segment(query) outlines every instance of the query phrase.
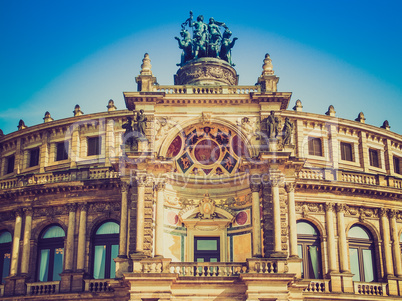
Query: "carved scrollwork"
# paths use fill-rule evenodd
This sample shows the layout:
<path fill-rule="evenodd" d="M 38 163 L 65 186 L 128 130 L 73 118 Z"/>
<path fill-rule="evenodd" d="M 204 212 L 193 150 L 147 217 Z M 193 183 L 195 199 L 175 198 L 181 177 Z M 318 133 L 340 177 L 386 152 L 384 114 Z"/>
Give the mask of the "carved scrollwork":
<path fill-rule="evenodd" d="M 285 185 L 285 189 L 287 193 L 294 191 L 296 186 L 296 183 L 292 182 L 286 182 Z"/>

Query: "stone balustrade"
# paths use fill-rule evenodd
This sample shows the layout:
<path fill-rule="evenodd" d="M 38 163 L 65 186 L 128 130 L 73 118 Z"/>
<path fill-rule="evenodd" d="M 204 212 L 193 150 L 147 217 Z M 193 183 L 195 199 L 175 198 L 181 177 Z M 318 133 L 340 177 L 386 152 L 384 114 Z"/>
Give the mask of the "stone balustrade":
<path fill-rule="evenodd" d="M 345 182 L 358 183 L 360 184 L 377 185 L 377 180 L 375 175 L 369 175 L 361 173 L 347 172 L 342 171 L 342 175 L 341 180 Z"/>
<path fill-rule="evenodd" d="M 119 178 L 119 173 L 112 171 L 108 168 L 98 168 L 94 169 L 73 170 L 64 172 L 56 172 L 46 173 L 31 175 L 21 180 L 14 178 L 0 181 L 0 189 L 3 190 L 27 186 L 48 184 L 49 183 L 59 183 L 63 182 L 84 180 L 103 179 L 108 179 Z"/>
<path fill-rule="evenodd" d="M 354 282 L 354 290 L 355 294 L 361 295 L 376 296 L 386 296 L 387 294 L 387 283 L 375 283 L 369 282 L 371 283 L 359 282 Z"/>
<path fill-rule="evenodd" d="M 110 279 L 86 279 L 84 280 L 85 284 L 85 292 L 97 293 L 102 292 L 107 292 L 112 291 L 112 289 L 109 284 Z"/>
<path fill-rule="evenodd" d="M 261 92 L 260 86 L 217 86 L 205 87 L 186 85 L 175 85 L 173 86 L 165 85 L 154 86 L 154 92 L 163 92 L 167 94 L 229 94 L 246 95 L 250 93 L 254 93 Z"/>
<path fill-rule="evenodd" d="M 219 277 L 217 276 L 226 277 L 237 276 L 247 271 L 247 267 L 245 263 L 235 263 L 213 262 L 192 262 L 188 263 L 184 262 L 179 262 L 175 263 L 170 263 L 170 272 L 179 274 L 179 276 L 192 277 Z"/>
<path fill-rule="evenodd" d="M 313 293 L 329 293 L 329 279 L 314 279 L 309 282 L 307 287 L 304 290 L 304 292 Z"/>
<path fill-rule="evenodd" d="M 60 285 L 60 281 L 54 281 L 50 282 L 43 282 L 27 283 L 27 294 L 30 295 L 46 295 L 55 294 L 59 293 Z"/>
<path fill-rule="evenodd" d="M 324 174 L 323 170 L 319 169 L 304 169 L 299 172 L 299 178 L 302 179 L 323 180 L 324 178 Z"/>

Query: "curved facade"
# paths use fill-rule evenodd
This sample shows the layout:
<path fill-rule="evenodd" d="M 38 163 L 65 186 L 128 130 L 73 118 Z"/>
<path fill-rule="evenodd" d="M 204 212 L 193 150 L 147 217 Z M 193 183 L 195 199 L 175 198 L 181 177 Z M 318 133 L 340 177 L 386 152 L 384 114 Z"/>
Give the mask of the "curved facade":
<path fill-rule="evenodd" d="M 181 85 L 163 86 L 157 84 L 146 54 L 141 73 L 137 78 L 138 92 L 124 92 L 127 109 L 118 111 L 111 100 L 105 112 L 84 115 L 76 105 L 73 117 L 55 121 L 47 113 L 43 124 L 27 127 L 21 123 L 18 131 L 1 137 L 0 223 L 1 295 L 8 300 L 32 299 L 179 300 L 365 300 L 398 299 L 402 292 L 401 240 L 402 224 L 400 201 L 402 194 L 402 137 L 390 131 L 385 123 L 382 129 L 366 124 L 361 113 L 355 122 L 338 118 L 332 105 L 324 116 L 303 112 L 301 101 L 289 110 L 291 92 L 277 92 L 278 77 L 274 74 L 269 56 L 264 61 L 263 71 L 256 86 L 209 85 L 208 71 L 196 85 L 184 81 Z M 202 60 L 193 64 L 202 70 Z M 191 64 L 186 66 L 186 73 L 191 74 Z"/>

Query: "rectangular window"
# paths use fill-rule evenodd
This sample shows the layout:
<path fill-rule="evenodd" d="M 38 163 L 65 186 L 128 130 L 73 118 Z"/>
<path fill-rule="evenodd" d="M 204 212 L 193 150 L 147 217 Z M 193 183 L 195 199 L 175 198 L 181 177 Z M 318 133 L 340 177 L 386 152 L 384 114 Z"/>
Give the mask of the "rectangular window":
<path fill-rule="evenodd" d="M 353 276 L 352 280 L 355 281 L 361 281 L 360 274 L 360 266 L 358 253 L 358 249 L 356 248 L 349 248 L 349 253 L 351 273 L 355 275 Z"/>
<path fill-rule="evenodd" d="M 101 137 L 91 137 L 87 138 L 87 156 L 100 155 L 101 151 Z"/>
<path fill-rule="evenodd" d="M 218 237 L 195 237 L 194 240 L 194 261 L 197 262 L 219 262 L 220 260 L 220 238 Z"/>
<path fill-rule="evenodd" d="M 380 167 L 379 156 L 379 151 L 374 149 L 369 149 L 369 153 L 370 165 L 374 167 Z"/>
<path fill-rule="evenodd" d="M 309 137 L 308 140 L 309 155 L 320 156 L 322 156 L 322 145 L 321 140 L 322 139 L 318 138 Z"/>
<path fill-rule="evenodd" d="M 39 165 L 39 159 L 40 149 L 38 148 L 34 148 L 29 151 L 29 167 L 31 167 Z"/>
<path fill-rule="evenodd" d="M 401 174 L 400 169 L 400 158 L 394 156 L 393 159 L 394 168 L 394 172 L 397 174 Z"/>
<path fill-rule="evenodd" d="M 341 160 L 350 161 L 354 161 L 353 158 L 352 148 L 352 144 L 343 142 L 340 143 L 341 155 Z"/>
<path fill-rule="evenodd" d="M 7 174 L 14 172 L 15 158 L 15 156 L 13 155 L 7 158 L 6 173 Z"/>
<path fill-rule="evenodd" d="M 59 161 L 68 159 L 68 151 L 69 145 L 68 141 L 64 141 L 66 142 L 62 142 L 56 143 L 56 161 Z"/>

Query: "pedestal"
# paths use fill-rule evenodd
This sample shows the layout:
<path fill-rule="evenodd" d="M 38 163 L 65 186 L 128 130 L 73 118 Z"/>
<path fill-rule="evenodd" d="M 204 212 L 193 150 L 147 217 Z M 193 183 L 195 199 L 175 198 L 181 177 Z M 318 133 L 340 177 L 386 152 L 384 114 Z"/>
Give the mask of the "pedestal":
<path fill-rule="evenodd" d="M 276 152 L 278 148 L 278 139 L 276 138 L 269 138 L 269 143 L 268 148 L 269 152 Z"/>
<path fill-rule="evenodd" d="M 26 281 L 28 277 L 25 275 L 21 275 L 23 276 L 13 276 L 5 278 L 4 295 L 7 296 L 25 295 L 26 293 Z"/>
<path fill-rule="evenodd" d="M 118 257 L 114 259 L 114 260 L 116 264 L 116 278 L 120 278 L 123 277 L 123 273 L 127 273 L 130 263 L 130 259 L 126 257 L 127 258 L 122 258 Z"/>

